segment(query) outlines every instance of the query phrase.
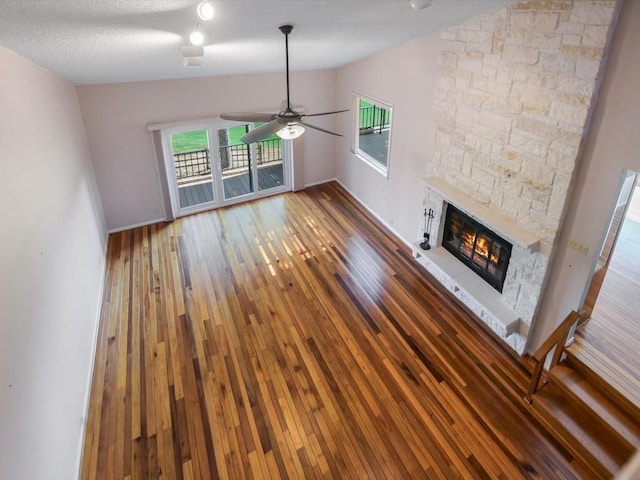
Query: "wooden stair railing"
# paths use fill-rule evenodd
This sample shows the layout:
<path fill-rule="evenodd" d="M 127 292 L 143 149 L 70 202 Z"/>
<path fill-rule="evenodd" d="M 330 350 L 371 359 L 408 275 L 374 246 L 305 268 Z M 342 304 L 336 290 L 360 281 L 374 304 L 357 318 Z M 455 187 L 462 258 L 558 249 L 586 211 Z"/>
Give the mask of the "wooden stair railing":
<path fill-rule="evenodd" d="M 549 366 L 549 371 L 558 364 L 565 349 L 569 334 L 574 324 L 579 326 L 589 318 L 590 314 L 587 311 L 583 310 L 579 312 L 572 311 L 561 323 L 546 340 L 536 351 L 532 356 L 535 362 L 535 366 L 527 392 L 524 398 L 530 405 L 532 402 L 532 395 L 539 389 L 540 380 L 547 357 L 551 350 L 555 347 L 554 353 Z"/>

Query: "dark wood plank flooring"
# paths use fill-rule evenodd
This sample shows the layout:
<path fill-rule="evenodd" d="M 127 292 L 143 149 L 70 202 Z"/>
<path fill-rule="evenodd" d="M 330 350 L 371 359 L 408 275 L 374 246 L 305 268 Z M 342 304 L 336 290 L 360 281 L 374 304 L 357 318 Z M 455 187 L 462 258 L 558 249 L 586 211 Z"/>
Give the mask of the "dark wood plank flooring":
<path fill-rule="evenodd" d="M 532 417 L 523 399 L 529 376 L 525 367 L 474 321 L 472 316 L 415 264 L 407 247 L 393 237 L 335 182 L 298 191 L 111 235 L 109 240 L 107 273 L 81 474 L 83 479 L 212 478 L 453 479 L 582 478 L 583 467 L 561 450 Z"/>

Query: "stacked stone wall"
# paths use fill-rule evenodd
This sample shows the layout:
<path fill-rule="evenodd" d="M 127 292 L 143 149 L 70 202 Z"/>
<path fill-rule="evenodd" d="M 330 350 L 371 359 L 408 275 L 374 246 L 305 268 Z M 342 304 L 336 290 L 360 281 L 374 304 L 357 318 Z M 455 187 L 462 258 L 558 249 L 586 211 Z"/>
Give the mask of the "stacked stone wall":
<path fill-rule="evenodd" d="M 568 192 L 599 85 L 605 50 L 617 9 L 616 0 L 530 0 L 445 30 L 442 34 L 439 80 L 436 89 L 436 130 L 434 150 L 429 162 L 428 174 L 441 177 L 542 238 L 544 254 L 549 254 L 558 231 Z"/>
<path fill-rule="evenodd" d="M 622 0 L 526 0 L 443 31 L 438 80 L 434 99 L 435 133 L 433 150 L 427 161 L 427 176 L 438 177 L 540 238 L 540 248 L 533 252 L 515 244 L 501 298 L 502 302 L 518 314 L 521 320 L 519 332 L 504 339 L 517 351 L 522 353 L 546 280 L 549 262 L 560 227 L 600 84 L 608 48 Z M 427 188 L 423 205 L 436 211 L 435 231 L 439 231 L 445 198 Z"/>

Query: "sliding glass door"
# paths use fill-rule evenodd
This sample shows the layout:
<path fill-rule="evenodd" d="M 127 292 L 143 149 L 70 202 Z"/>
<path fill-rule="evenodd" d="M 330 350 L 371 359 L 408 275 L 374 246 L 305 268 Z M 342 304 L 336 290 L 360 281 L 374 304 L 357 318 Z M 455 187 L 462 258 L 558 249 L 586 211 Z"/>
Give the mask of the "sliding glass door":
<path fill-rule="evenodd" d="M 284 148 L 284 141 L 275 135 L 256 143 L 248 145 L 239 140 L 242 136 L 260 124 L 238 124 L 231 121 L 196 126 L 174 128 L 163 131 L 165 162 L 171 194 L 172 205 L 175 217 L 285 191 L 290 188 L 288 148 Z"/>
<path fill-rule="evenodd" d="M 207 204 L 215 204 L 216 198 L 212 173 L 209 136 L 207 128 L 191 130 L 177 131 L 169 134 L 169 141 L 173 179 L 177 196 L 177 205 L 180 211 L 187 212 L 193 209 L 198 209 Z"/>
<path fill-rule="evenodd" d="M 217 129 L 216 131 L 219 141 L 219 151 L 224 197 L 225 200 L 233 199 L 254 193 L 254 177 L 253 173 L 254 155 L 254 145 L 247 145 L 240 141 L 240 137 L 249 131 L 249 125 L 240 125 L 232 127 Z"/>
<path fill-rule="evenodd" d="M 282 157 L 288 157 L 283 152 L 283 140 L 274 134 L 266 139 L 255 144 L 256 148 L 258 188 L 261 191 L 280 188 L 284 185 L 285 179 L 285 164 Z M 255 126 L 260 126 L 260 123 Z"/>

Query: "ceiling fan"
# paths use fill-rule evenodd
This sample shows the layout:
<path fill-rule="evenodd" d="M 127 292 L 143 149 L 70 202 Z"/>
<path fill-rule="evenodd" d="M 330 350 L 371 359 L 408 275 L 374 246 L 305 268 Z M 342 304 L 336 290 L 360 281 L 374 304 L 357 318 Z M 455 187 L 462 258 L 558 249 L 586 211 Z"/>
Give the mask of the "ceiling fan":
<path fill-rule="evenodd" d="M 343 135 L 306 123 L 303 119 L 306 117 L 319 116 L 339 113 L 348 111 L 348 109 L 335 111 L 311 114 L 305 114 L 297 112 L 291 108 L 289 82 L 289 65 L 288 36 L 293 29 L 293 25 L 283 25 L 278 28 L 285 36 L 286 66 L 286 84 L 287 96 L 285 109 L 277 113 L 272 114 L 266 113 L 254 113 L 250 112 L 240 113 L 223 113 L 219 116 L 223 119 L 228 120 L 247 122 L 266 122 L 265 124 L 250 131 L 240 139 L 247 144 L 259 141 L 275 133 L 283 139 L 293 139 L 301 136 L 304 132 L 306 127 L 337 136 Z"/>

